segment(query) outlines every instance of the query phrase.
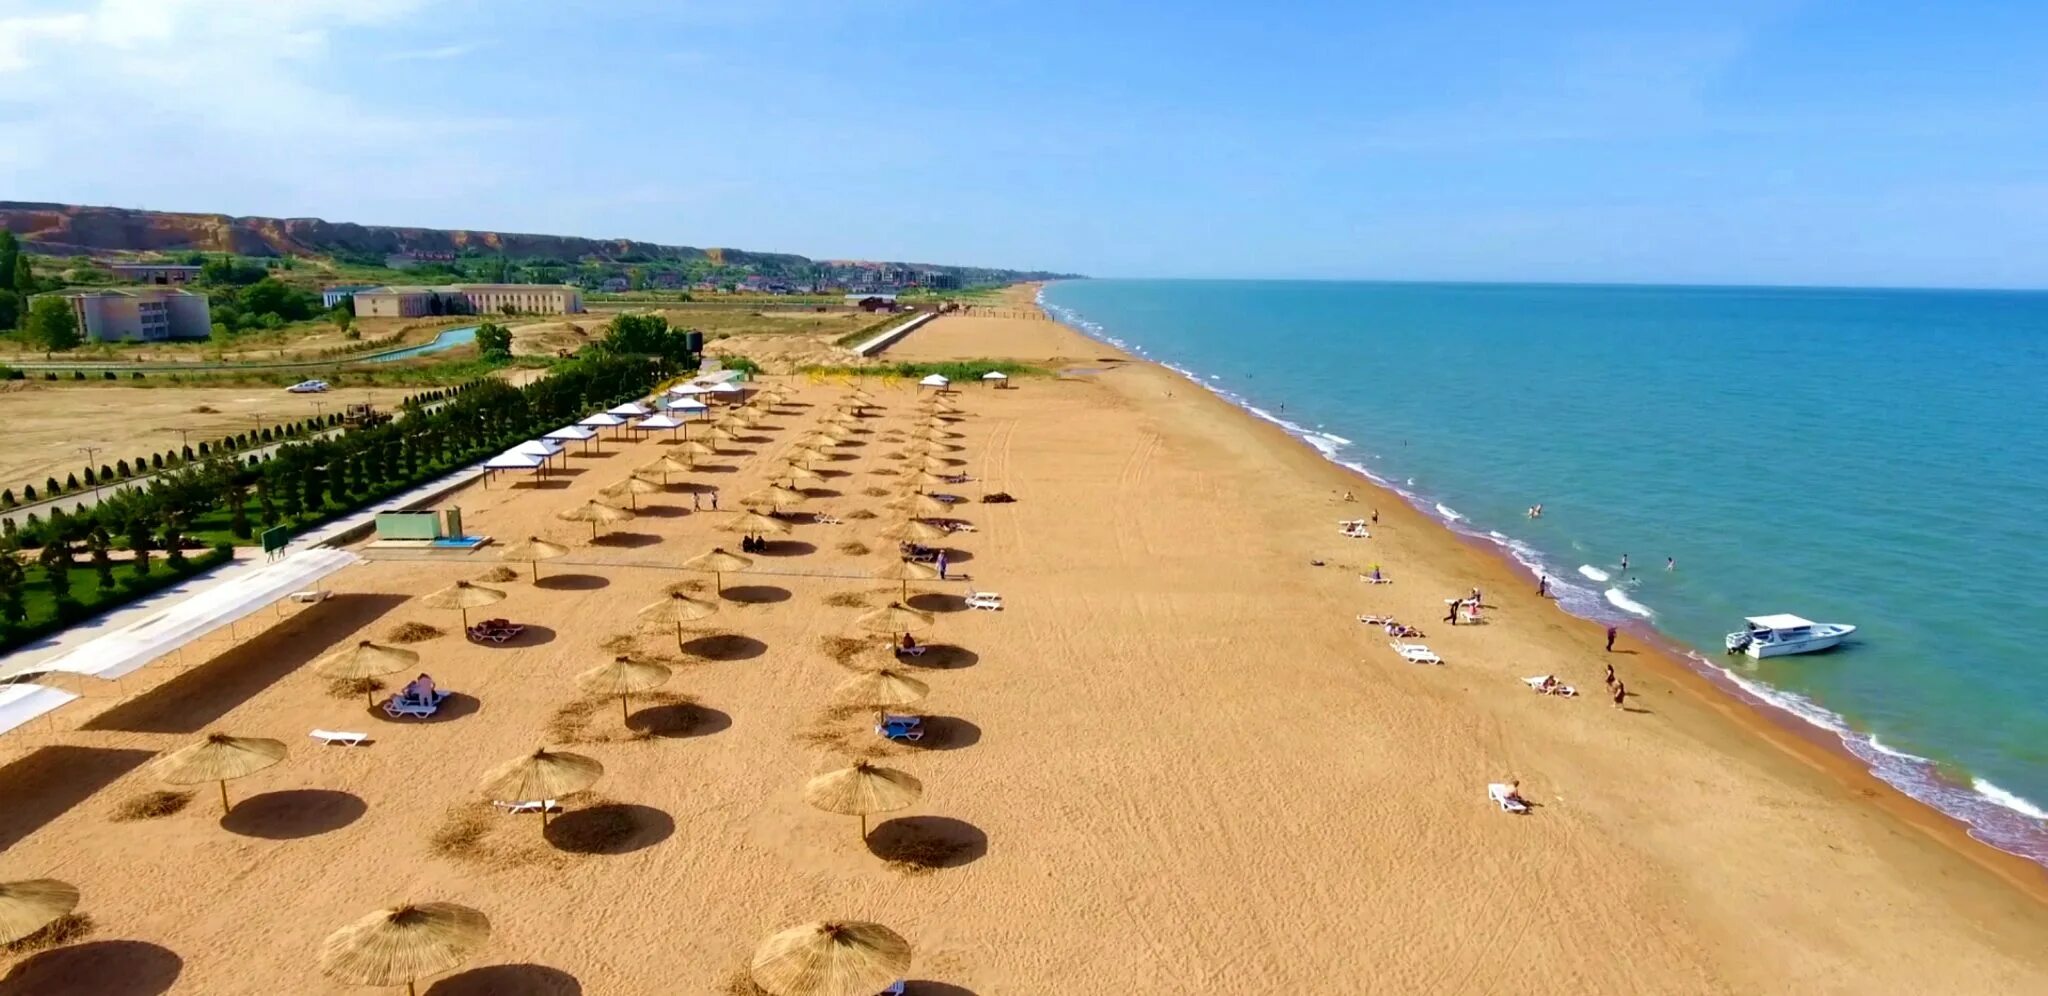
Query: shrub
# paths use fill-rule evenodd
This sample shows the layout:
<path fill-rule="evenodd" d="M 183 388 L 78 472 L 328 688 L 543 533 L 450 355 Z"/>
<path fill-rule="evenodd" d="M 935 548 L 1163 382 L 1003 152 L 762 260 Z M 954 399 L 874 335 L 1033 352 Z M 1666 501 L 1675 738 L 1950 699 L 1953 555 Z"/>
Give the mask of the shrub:
<path fill-rule="evenodd" d="M 75 381 L 83 381 L 87 379 L 84 372 L 81 370 L 74 370 L 71 378 Z"/>
<path fill-rule="evenodd" d="M 118 380 L 117 374 L 113 371 L 103 371 L 103 379 L 109 381 Z"/>

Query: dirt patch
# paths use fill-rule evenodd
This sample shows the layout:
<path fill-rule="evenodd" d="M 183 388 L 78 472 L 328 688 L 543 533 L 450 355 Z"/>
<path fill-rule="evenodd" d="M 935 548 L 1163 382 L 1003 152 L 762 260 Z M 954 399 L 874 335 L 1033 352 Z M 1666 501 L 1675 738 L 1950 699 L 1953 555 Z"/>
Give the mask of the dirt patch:
<path fill-rule="evenodd" d="M 127 798 L 116 807 L 113 817 L 115 822 L 129 822 L 162 818 L 175 814 L 185 808 L 192 800 L 193 794 L 189 792 L 158 790 L 144 793 Z"/>
<path fill-rule="evenodd" d="M 388 642 L 402 644 L 420 642 L 438 637 L 444 634 L 443 629 L 429 624 L 413 621 L 396 625 L 386 631 L 384 637 Z"/>
<path fill-rule="evenodd" d="M 336 679 L 329 682 L 326 690 L 329 697 L 339 699 L 352 699 L 384 690 L 387 686 L 380 680 L 373 678 L 358 678 L 356 679 Z"/>
<path fill-rule="evenodd" d="M 12 955 L 24 955 L 66 945 L 84 939 L 94 931 L 95 925 L 90 915 L 73 912 L 64 914 L 36 931 L 4 945 L 0 945 L 0 951 Z"/>
<path fill-rule="evenodd" d="M 837 545 L 836 549 L 843 554 L 853 556 L 863 556 L 871 552 L 871 548 L 859 541 L 846 541 Z"/>
<path fill-rule="evenodd" d="M 874 646 L 874 642 L 846 637 L 831 636 L 820 639 L 820 652 L 825 656 L 841 666 L 851 669 L 858 669 L 855 661 Z"/>
<path fill-rule="evenodd" d="M 606 638 L 599 646 L 602 650 L 615 655 L 632 653 L 636 650 L 640 637 L 633 633 L 619 633 Z"/>
<path fill-rule="evenodd" d="M 871 520 L 878 517 L 876 513 L 870 510 L 865 509 L 861 509 L 849 513 L 845 518 L 859 520 Z M 856 544 L 850 545 L 859 545 L 864 547 L 864 544 Z"/>
<path fill-rule="evenodd" d="M 888 489 L 877 486 L 871 486 L 864 489 L 862 493 L 867 496 L 872 497 L 884 497 L 891 493 Z"/>
<path fill-rule="evenodd" d="M 827 606 L 842 608 L 863 608 L 867 606 L 866 596 L 862 593 L 852 592 L 836 592 L 825 597 L 824 602 Z"/>

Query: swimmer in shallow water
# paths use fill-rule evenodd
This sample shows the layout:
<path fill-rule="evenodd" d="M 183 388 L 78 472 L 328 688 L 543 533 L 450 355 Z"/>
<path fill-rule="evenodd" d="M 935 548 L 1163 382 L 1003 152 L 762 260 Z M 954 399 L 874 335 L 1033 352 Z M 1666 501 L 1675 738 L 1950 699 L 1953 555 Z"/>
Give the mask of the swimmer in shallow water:
<path fill-rule="evenodd" d="M 1667 557 L 1667 564 L 1665 570 L 1670 571 L 1675 571 L 1675 558 Z"/>

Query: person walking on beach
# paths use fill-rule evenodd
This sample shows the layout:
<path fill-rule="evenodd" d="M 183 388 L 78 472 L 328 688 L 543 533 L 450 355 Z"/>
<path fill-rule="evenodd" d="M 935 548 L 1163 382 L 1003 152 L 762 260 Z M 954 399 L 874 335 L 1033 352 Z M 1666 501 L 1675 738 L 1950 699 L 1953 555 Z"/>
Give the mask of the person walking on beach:
<path fill-rule="evenodd" d="M 1546 574 L 1539 577 L 1539 590 L 1538 588 L 1539 597 L 1548 597 L 1548 578 Z"/>
<path fill-rule="evenodd" d="M 1612 652 L 1617 634 L 1617 626 L 1610 625 L 1606 629 L 1606 652 Z"/>
<path fill-rule="evenodd" d="M 716 511 L 719 509 L 718 493 L 715 491 L 710 494 L 711 510 Z"/>
<path fill-rule="evenodd" d="M 1455 626 L 1457 623 L 1457 619 L 1460 603 L 1457 599 L 1448 600 L 1448 613 L 1444 620 Z"/>
<path fill-rule="evenodd" d="M 1606 686 L 1611 691 L 1618 682 L 1613 666 L 1610 662 L 1606 667 L 1605 671 L 1604 682 Z"/>
<path fill-rule="evenodd" d="M 701 511 L 701 493 L 692 491 L 693 510 Z"/>
<path fill-rule="evenodd" d="M 1379 521 L 1379 514 L 1376 508 L 1372 512 L 1370 517 L 1372 525 L 1377 525 Z"/>
<path fill-rule="evenodd" d="M 1613 700 L 1614 706 L 1618 709 L 1625 708 L 1624 703 L 1627 694 L 1624 683 L 1617 680 L 1613 687 Z"/>

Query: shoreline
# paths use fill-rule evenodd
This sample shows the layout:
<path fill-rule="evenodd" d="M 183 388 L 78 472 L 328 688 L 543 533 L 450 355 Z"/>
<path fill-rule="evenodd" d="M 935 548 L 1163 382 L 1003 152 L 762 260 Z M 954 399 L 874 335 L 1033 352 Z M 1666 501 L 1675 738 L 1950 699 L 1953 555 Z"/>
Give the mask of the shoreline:
<path fill-rule="evenodd" d="M 1651 650 L 1660 676 L 1755 739 L 1800 762 L 1807 769 L 1831 777 L 1845 790 L 2007 881 L 2038 902 L 2048 904 L 2048 864 L 1975 836 L 1972 823 L 1883 779 L 1867 761 L 1853 752 L 1840 734 L 1747 689 L 1700 656 L 1700 652 L 1657 628 L 1652 620 L 1623 609 L 1613 624 Z M 1204 395 L 1304 455 L 1310 456 L 1357 485 L 1362 506 L 1368 493 L 1409 512 L 1489 562 L 1524 588 L 1536 579 L 1532 567 L 1516 558 L 1509 544 L 1454 525 L 1464 519 L 1446 520 L 1440 503 L 1432 516 L 1429 499 L 1409 493 L 1316 445 L 1308 434 L 1330 435 L 1285 420 L 1211 385 L 1197 372 L 1157 359 L 1138 349 L 1092 333 L 1043 303 L 1044 282 L 1024 285 L 1031 304 L 1064 329 L 1120 354 L 1126 363 L 1141 364 L 1202 389 Z M 1589 646 L 1601 642 L 1607 622 L 1571 611 L 1554 596 L 1547 599 L 1557 614 L 1581 631 Z M 1927 762 L 1931 775 L 1956 792 L 1975 792 L 1973 786 L 1956 781 Z"/>

